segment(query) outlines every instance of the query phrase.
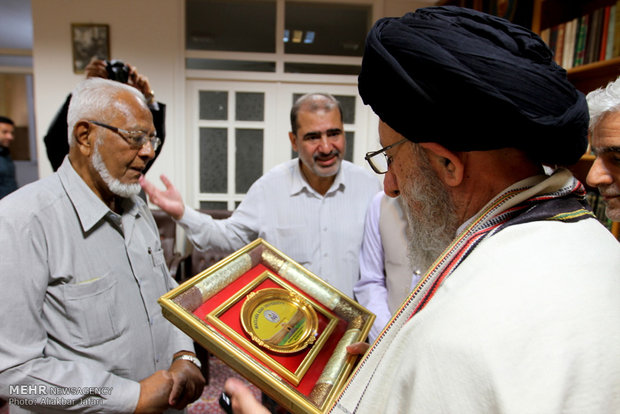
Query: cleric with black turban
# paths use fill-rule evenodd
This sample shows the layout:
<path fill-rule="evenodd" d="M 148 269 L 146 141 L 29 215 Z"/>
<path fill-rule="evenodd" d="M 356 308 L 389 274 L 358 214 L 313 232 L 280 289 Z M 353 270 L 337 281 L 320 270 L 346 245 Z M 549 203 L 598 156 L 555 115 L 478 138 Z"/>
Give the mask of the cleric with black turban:
<path fill-rule="evenodd" d="M 379 115 L 378 130 L 381 149 L 366 154 L 372 169 L 383 174 L 384 193 L 399 197 L 407 222 L 407 257 L 422 273 L 418 282 L 402 285 L 409 293 L 371 345 L 364 341 L 361 331 L 338 342 L 348 353 L 362 356 L 347 380 L 340 384 L 327 366 L 311 391 L 311 404 L 330 414 L 377 414 L 620 413 L 620 272 L 620 244 L 587 207 L 584 188 L 566 167 L 543 168 L 543 164 L 571 164 L 585 152 L 588 112 L 584 96 L 567 81 L 565 71 L 553 62 L 551 53 L 538 36 L 505 20 L 463 8 L 432 6 L 398 18 L 380 19 L 368 36 L 359 82 L 360 96 Z M 371 254 L 400 260 L 384 247 L 403 242 L 394 235 L 398 219 L 381 207 L 376 213 L 378 246 Z M 239 413 L 268 413 L 239 381 L 227 380 L 225 389 Z M 387 271 L 373 286 L 375 304 L 390 294 L 389 287 L 412 280 Z M 287 408 L 298 400 L 286 397 L 277 401 Z M 336 360 L 351 361 L 351 357 L 335 351 Z"/>
<path fill-rule="evenodd" d="M 447 6 L 421 9 L 400 18 L 385 18 L 378 20 L 368 35 L 359 81 L 359 91 L 362 98 L 382 120 L 410 140 L 416 142 L 436 142 L 453 151 L 487 150 L 510 147 L 524 150 L 535 160 L 548 164 L 570 164 L 576 162 L 587 148 L 588 112 L 584 96 L 568 82 L 565 70 L 553 62 L 551 51 L 536 34 L 506 20 L 467 9 Z"/>

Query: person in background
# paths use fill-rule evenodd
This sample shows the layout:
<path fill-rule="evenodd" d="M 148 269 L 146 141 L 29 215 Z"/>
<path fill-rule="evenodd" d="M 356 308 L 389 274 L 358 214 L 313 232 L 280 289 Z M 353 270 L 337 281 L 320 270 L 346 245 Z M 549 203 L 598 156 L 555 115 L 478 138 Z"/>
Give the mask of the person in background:
<path fill-rule="evenodd" d="M 148 170 L 161 151 L 165 140 L 165 113 L 166 105 L 155 100 L 154 92 L 147 77 L 139 73 L 135 67 L 118 61 L 106 61 L 93 57 L 85 69 L 86 79 L 94 77 L 118 81 L 134 87 L 144 95 L 153 119 L 157 135 L 160 140 L 161 144 L 155 153 L 155 157 L 149 162 L 144 172 Z M 69 151 L 67 114 L 71 98 L 70 93 L 50 125 L 44 139 L 49 160 L 54 171 L 59 168 Z"/>
<path fill-rule="evenodd" d="M 535 33 L 500 18 L 465 8 L 446 6 L 419 9 L 400 18 L 382 18 L 375 23 L 367 38 L 358 85 L 361 98 L 378 115 L 381 150 L 389 160 L 383 184 L 387 195 L 399 192 L 415 232 L 409 235 L 409 251 L 415 263 L 432 263 L 418 285 L 360 361 L 329 413 L 457 413 L 461 414 L 534 413 L 620 413 L 620 296 L 620 245 L 587 207 L 583 185 L 565 168 L 557 168 L 551 176 L 544 174 L 543 165 L 572 165 L 586 150 L 589 115 L 585 97 L 567 80 L 566 71 L 553 62 L 552 52 Z M 236 413 L 261 413 L 261 406 L 238 380 L 228 378 L 225 387 Z M 430 250 L 415 249 L 432 235 Z M 348 352 L 364 352 L 362 344 L 354 344 Z"/>
<path fill-rule="evenodd" d="M 199 397 L 205 384 L 191 339 L 162 317 L 158 298 L 176 285 L 166 266 L 156 224 L 147 205 L 138 195 L 141 188 L 138 180 L 160 144 L 146 101 L 137 89 L 118 82 L 91 77 L 79 84 L 73 94 L 68 112 L 68 123 L 71 133 L 69 154 L 55 174 L 21 188 L 0 202 L 0 239 L 3 249 L 0 265 L 0 310 L 4 316 L 0 329 L 0 397 L 10 403 L 10 413 L 39 412 L 157 413 L 182 408 Z"/>
<path fill-rule="evenodd" d="M 338 101 L 329 94 L 312 93 L 300 97 L 291 109 L 291 121 L 290 144 L 300 156 L 275 167 L 253 183 L 243 201 L 228 219 L 216 220 L 185 205 L 180 194 L 166 177 L 161 177 L 166 188 L 163 192 L 145 179 L 141 179 L 144 190 L 151 202 L 172 216 L 184 228 L 189 239 L 197 249 L 202 250 L 215 247 L 221 250 L 233 252 L 260 237 L 348 296 L 353 298 L 353 287 L 359 277 L 359 252 L 363 236 L 364 218 L 367 206 L 380 187 L 380 182 L 370 172 L 343 159 L 346 147 L 341 107 Z"/>
<path fill-rule="evenodd" d="M 404 300 L 418 283 L 422 272 L 413 266 L 407 252 L 407 219 L 402 205 L 403 199 L 396 194 L 394 198 L 388 196 L 383 192 L 379 192 L 373 199 L 367 210 L 364 232 L 364 237 L 360 253 L 360 279 L 354 287 L 355 298 L 358 302 L 377 316 L 369 333 L 368 338 L 371 343 L 375 340 Z"/>
<path fill-rule="evenodd" d="M 14 122 L 9 118 L 4 116 L 0 116 L 0 199 L 17 189 L 17 186 L 15 174 L 15 165 L 10 155 L 10 151 L 9 147 L 14 139 Z"/>
<path fill-rule="evenodd" d="M 587 183 L 593 187 L 597 187 L 606 204 L 606 214 L 609 219 L 616 222 L 620 222 L 620 77 L 611 82 L 607 86 L 588 93 L 587 98 L 590 117 L 590 148 L 596 157 L 586 178 Z"/>

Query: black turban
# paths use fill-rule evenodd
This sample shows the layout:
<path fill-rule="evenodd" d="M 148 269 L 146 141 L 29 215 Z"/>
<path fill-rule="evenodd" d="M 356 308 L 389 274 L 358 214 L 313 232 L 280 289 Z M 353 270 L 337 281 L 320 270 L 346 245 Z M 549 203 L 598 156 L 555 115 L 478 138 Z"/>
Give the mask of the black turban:
<path fill-rule="evenodd" d="M 369 104 L 377 115 L 393 129 L 413 142 L 436 142 L 453 151 L 487 150 L 512 147 L 524 150 L 535 160 L 549 164 L 574 164 L 586 150 L 589 117 L 585 98 L 567 79 L 565 70 L 553 62 L 551 51 L 536 34 L 504 19 L 460 7 L 445 6 L 423 8 L 399 18 L 385 18 L 378 20 L 368 34 L 359 81 L 359 91 L 364 103 Z"/>

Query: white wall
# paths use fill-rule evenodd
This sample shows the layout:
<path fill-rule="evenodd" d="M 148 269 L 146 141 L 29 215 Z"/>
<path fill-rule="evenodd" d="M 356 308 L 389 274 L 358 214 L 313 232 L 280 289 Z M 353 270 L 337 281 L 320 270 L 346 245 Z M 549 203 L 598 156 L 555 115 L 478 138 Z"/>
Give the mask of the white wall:
<path fill-rule="evenodd" d="M 156 177 L 164 171 L 176 182 L 181 182 L 183 165 L 174 164 L 174 159 L 183 159 L 184 149 L 183 143 L 184 65 L 184 41 L 183 36 L 184 14 L 184 0 L 31 0 L 34 32 L 33 47 L 33 69 L 39 167 L 39 176 L 43 177 L 52 173 L 43 142 L 43 138 L 53 117 L 75 85 L 84 78 L 84 74 L 73 74 L 70 23 L 102 23 L 110 25 L 110 46 L 111 58 L 126 61 L 137 67 L 138 71 L 148 77 L 157 99 L 167 104 L 166 131 L 166 140 L 163 150 L 149 175 Z M 179 179 L 175 178 L 178 171 Z"/>

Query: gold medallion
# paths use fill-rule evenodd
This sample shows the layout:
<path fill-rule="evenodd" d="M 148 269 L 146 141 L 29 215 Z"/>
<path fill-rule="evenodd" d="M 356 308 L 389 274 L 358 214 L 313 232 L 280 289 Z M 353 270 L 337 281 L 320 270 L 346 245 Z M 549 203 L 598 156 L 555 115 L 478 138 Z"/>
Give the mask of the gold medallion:
<path fill-rule="evenodd" d="M 300 351 L 316 341 L 318 326 L 318 317 L 310 303 L 297 293 L 285 289 L 273 288 L 267 288 L 248 294 L 247 298 L 241 309 L 241 320 L 243 328 L 255 343 L 271 351 L 283 353 L 290 353 Z"/>

